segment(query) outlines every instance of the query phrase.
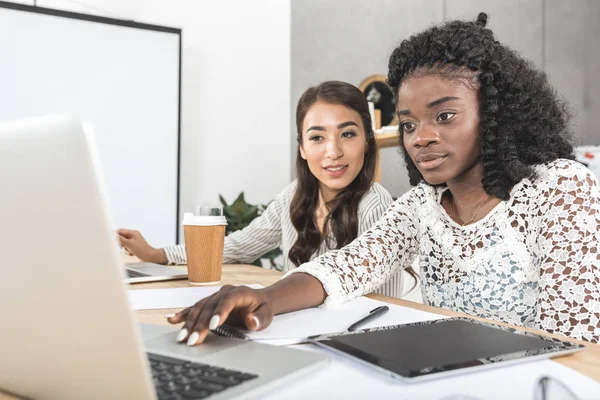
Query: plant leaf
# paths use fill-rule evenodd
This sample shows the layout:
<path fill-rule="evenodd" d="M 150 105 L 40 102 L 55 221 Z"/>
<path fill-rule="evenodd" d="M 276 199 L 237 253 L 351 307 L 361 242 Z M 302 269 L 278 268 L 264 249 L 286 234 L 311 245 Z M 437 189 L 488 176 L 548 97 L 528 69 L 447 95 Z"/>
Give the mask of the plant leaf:
<path fill-rule="evenodd" d="M 262 263 L 260 258 L 256 260 L 253 262 L 249 264 L 252 265 L 259 267 L 262 267 Z"/>
<path fill-rule="evenodd" d="M 234 202 L 231 206 L 232 210 L 235 214 L 242 214 L 244 211 L 248 206 L 248 205 L 245 201 L 244 196 L 244 192 L 241 192 L 237 199 Z"/>

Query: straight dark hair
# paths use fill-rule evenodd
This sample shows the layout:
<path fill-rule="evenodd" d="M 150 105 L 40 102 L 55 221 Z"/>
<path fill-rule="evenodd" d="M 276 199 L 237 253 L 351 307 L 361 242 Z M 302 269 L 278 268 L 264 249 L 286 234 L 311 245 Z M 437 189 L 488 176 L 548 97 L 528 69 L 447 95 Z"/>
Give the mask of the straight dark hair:
<path fill-rule="evenodd" d="M 358 234 L 358 209 L 360 201 L 370 188 L 375 174 L 377 153 L 377 148 L 367 101 L 365 96 L 356 86 L 340 81 L 327 81 L 305 91 L 298 103 L 296 111 L 296 119 L 298 150 L 296 160 L 297 187 L 290 206 L 290 215 L 292 223 L 298 233 L 298 239 L 289 251 L 288 258 L 297 266 L 308 261 L 326 238 L 330 229 L 335 239 L 335 248 L 339 249 L 354 240 Z M 319 202 L 319 180 L 310 172 L 307 162 L 300 156 L 300 147 L 302 143 L 302 125 L 308 110 L 318 101 L 345 106 L 358 113 L 362 121 L 366 138 L 366 149 L 363 167 L 355 179 L 345 188 L 338 193 L 335 198 L 327 203 L 329 213 L 325 219 L 323 233 L 319 231 L 314 215 Z M 328 249 L 332 248 L 331 244 L 327 243 Z"/>

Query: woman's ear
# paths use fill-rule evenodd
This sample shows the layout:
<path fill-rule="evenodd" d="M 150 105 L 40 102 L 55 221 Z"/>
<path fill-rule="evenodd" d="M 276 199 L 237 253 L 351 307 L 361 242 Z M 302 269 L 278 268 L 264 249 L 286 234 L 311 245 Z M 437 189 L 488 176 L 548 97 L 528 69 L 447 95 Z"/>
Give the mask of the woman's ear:
<path fill-rule="evenodd" d="M 299 148 L 300 154 L 302 158 L 302 159 L 306 160 L 307 159 L 302 145 L 299 145 Z"/>

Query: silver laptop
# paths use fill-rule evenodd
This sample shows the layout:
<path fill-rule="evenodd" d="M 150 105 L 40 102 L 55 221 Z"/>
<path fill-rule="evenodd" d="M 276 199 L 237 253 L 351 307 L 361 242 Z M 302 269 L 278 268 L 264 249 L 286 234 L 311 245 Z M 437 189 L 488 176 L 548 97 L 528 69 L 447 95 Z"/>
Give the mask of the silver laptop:
<path fill-rule="evenodd" d="M 327 355 L 210 335 L 204 344 L 191 348 L 175 342 L 177 330 L 170 327 L 138 326 L 128 303 L 122 256 L 112 229 L 107 208 L 106 193 L 89 127 L 70 117 L 59 116 L 0 124 L 0 180 L 2 187 L 0 198 L 0 235 L 4 272 L 0 284 L 0 313 L 2 317 L 0 347 L 0 390 L 36 399 L 170 399 L 174 398 L 199 399 L 253 398 L 281 383 L 295 381 L 299 375 L 313 371 L 327 363 Z"/>
<path fill-rule="evenodd" d="M 126 263 L 126 275 L 125 282 L 130 283 L 140 283 L 171 280 L 186 279 L 188 276 L 187 271 L 178 268 L 166 266 L 149 262 L 139 262 L 135 263 Z"/>

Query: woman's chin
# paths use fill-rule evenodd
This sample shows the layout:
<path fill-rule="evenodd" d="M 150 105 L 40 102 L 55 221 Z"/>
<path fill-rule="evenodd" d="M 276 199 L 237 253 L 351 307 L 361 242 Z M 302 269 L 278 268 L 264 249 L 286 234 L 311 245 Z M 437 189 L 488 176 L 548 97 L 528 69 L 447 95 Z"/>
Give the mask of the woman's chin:
<path fill-rule="evenodd" d="M 433 174 L 429 173 L 425 174 L 422 173 L 423 178 L 427 184 L 434 186 L 445 184 L 448 180 L 444 178 L 446 177 L 441 176 L 438 174 Z"/>
<path fill-rule="evenodd" d="M 329 190 L 336 191 L 340 191 L 344 189 L 348 186 L 350 182 L 346 182 L 346 180 L 330 180 L 330 179 L 325 181 L 325 180 L 320 183 L 325 185 Z"/>

